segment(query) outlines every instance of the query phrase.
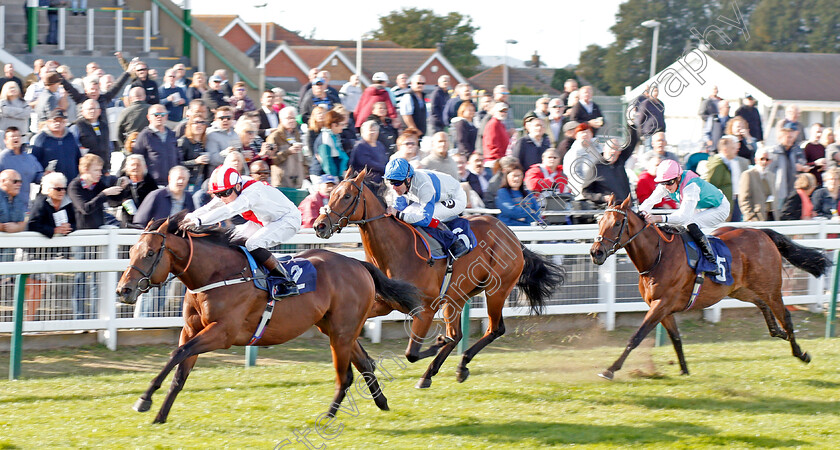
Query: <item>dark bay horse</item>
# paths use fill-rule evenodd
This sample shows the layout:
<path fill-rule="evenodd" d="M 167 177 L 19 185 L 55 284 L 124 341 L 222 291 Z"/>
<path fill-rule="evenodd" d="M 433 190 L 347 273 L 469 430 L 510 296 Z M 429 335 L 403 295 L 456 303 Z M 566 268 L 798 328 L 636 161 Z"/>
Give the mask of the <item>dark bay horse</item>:
<path fill-rule="evenodd" d="M 256 342 L 260 345 L 277 345 L 292 339 L 307 331 L 313 324 L 329 337 L 336 377 L 335 395 L 328 413 L 334 415 L 353 380 L 352 363 L 362 373 L 378 408 L 388 410 L 387 400 L 379 389 L 374 363 L 357 340 L 375 297 L 401 308 L 411 309 L 420 305 L 420 292 L 409 283 L 391 280 L 371 264 L 324 250 L 307 250 L 297 256 L 309 260 L 318 271 L 316 290 L 276 302 L 272 316 L 261 338 Z M 223 231 L 210 231 L 202 235 L 177 231 L 184 212 L 170 218 L 149 223 L 139 241 L 130 249 L 130 264 L 123 274 L 117 287 L 117 293 L 123 303 L 134 304 L 138 294 L 165 281 L 169 273 L 176 274 L 187 288 L 194 290 L 224 280 L 241 280 L 251 274 L 246 258 L 240 250 L 229 246 L 229 237 Z M 256 288 L 251 280 L 212 288 L 196 294 L 188 290 L 183 303 L 184 326 L 180 334 L 179 347 L 173 351 L 169 360 L 134 406 L 138 412 L 150 410 L 153 395 L 173 368 L 177 367 L 170 389 L 154 422 L 164 423 L 199 354 L 236 345 L 248 345 L 259 324 L 268 300 L 267 292 Z"/>
<path fill-rule="evenodd" d="M 640 274 L 639 289 L 644 300 L 650 307 L 640 328 L 635 332 L 621 356 L 607 369 L 599 375 L 609 380 L 613 379 L 615 371 L 619 370 L 629 354 L 660 321 L 669 334 L 678 358 L 682 374 L 688 374 L 679 332 L 673 314 L 687 309 L 696 310 L 711 306 L 727 296 L 754 304 L 762 311 L 771 336 L 789 340 L 793 355 L 808 364 L 810 356 L 801 350 L 795 340 L 793 322 L 782 300 L 782 258 L 816 277 L 824 275 L 831 264 L 822 251 L 797 244 L 784 235 L 769 229 L 722 227 L 712 233 L 724 241 L 732 254 L 731 270 L 734 283 L 729 286 L 716 283 L 712 277 L 705 280 L 694 303 L 689 304 L 696 274 L 686 263 L 684 244 L 679 236 L 666 234 L 656 226 L 650 225 L 639 215 L 630 209 L 631 201 L 630 196 L 618 205 L 611 199 L 604 215 L 599 222 L 599 234 L 590 251 L 592 261 L 599 265 L 619 249 L 624 248 Z"/>
<path fill-rule="evenodd" d="M 456 373 L 459 382 L 465 381 L 469 375 L 467 365 L 478 352 L 505 332 L 502 311 L 505 302 L 515 286 L 523 290 L 533 312 L 539 313 L 552 292 L 563 283 L 565 273 L 563 269 L 524 247 L 510 229 L 496 218 L 489 216 L 470 217 L 470 225 L 477 238 L 476 248 L 455 262 L 450 285 L 444 298 L 438 299 L 446 269 L 446 260 L 438 260 L 430 264 L 428 252 L 417 232 L 412 226 L 389 215 L 377 195 L 364 184 L 366 169 L 354 177 L 349 173 L 332 193 L 327 208 L 328 214 L 321 214 L 315 223 L 316 234 L 322 238 L 328 238 L 349 224 L 358 224 L 367 259 L 392 278 L 408 281 L 421 289 L 424 299 L 424 307 L 415 311 L 406 357 L 411 363 L 432 356 L 436 356 L 418 383 L 417 388 L 427 388 L 447 357 L 462 338 L 460 318 L 465 302 L 481 292 L 485 292 L 489 325 L 483 337 L 464 353 Z M 435 313 L 442 308 L 447 335 L 439 335 L 434 343 L 425 351 L 421 351 L 421 346 L 430 329 Z M 395 307 L 394 301 L 389 303 L 377 301 L 369 317 L 385 315 L 395 309 L 405 313 L 412 313 L 410 309 Z"/>

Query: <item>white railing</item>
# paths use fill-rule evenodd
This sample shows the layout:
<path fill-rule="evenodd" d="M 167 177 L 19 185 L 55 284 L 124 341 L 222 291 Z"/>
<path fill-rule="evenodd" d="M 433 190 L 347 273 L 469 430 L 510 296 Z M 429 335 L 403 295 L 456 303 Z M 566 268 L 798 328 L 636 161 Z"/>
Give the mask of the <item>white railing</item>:
<path fill-rule="evenodd" d="M 173 312 L 171 317 L 122 317 L 118 312 L 115 290 L 119 275 L 128 265 L 124 250 L 137 241 L 140 231 L 122 229 L 79 230 L 69 235 L 48 239 L 37 233 L 29 232 L 10 234 L 0 233 L 0 249 L 33 248 L 94 247 L 98 249 L 96 259 L 0 262 L 0 276 L 20 274 L 100 272 L 99 297 L 93 300 L 97 303 L 95 318 L 76 320 L 44 320 L 24 321 L 23 332 L 39 332 L 77 330 L 97 330 L 101 342 L 113 350 L 117 348 L 117 330 L 129 328 L 159 328 L 182 327 L 183 319 Z M 545 227 L 516 227 L 513 231 L 528 248 L 551 257 L 571 268 L 567 275 L 567 284 L 553 296 L 546 309 L 546 315 L 598 313 L 607 330 L 614 328 L 616 313 L 647 311 L 648 307 L 640 298 L 636 287 L 638 275 L 625 256 L 611 257 L 603 266 L 597 267 L 588 260 L 591 243 L 597 232 L 597 225 L 565 225 Z M 784 222 L 750 223 L 749 226 L 770 227 L 804 245 L 832 250 L 840 249 L 840 239 L 828 238 L 829 234 L 840 234 L 840 223 L 831 221 L 793 221 Z M 327 248 L 358 259 L 365 258 L 357 228 L 349 228 L 327 240 L 318 239 L 310 230 L 303 230 L 281 248 L 273 250 L 277 253 L 315 246 Z M 817 280 L 798 270 L 786 271 L 800 287 L 786 292 L 785 303 L 821 306 L 828 301 L 826 277 Z M 383 322 L 406 320 L 406 315 L 393 311 L 388 315 L 370 320 L 366 326 L 369 334 L 376 342 L 381 334 Z M 709 309 L 709 316 L 714 320 L 723 308 L 747 307 L 752 305 L 732 299 L 726 299 Z M 524 316 L 530 313 L 526 306 L 504 307 L 504 316 Z M 470 312 L 470 318 L 487 318 L 487 312 L 483 304 L 475 304 Z M 0 334 L 13 331 L 13 322 L 0 322 Z"/>

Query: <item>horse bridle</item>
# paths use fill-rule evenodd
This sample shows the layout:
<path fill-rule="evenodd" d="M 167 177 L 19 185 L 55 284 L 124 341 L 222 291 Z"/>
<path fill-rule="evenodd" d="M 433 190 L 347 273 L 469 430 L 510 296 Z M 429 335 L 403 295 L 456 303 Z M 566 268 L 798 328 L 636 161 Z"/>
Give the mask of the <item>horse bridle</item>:
<path fill-rule="evenodd" d="M 607 238 L 599 234 L 593 241 L 597 243 L 604 241 L 608 241 L 614 245 L 607 251 L 607 257 L 611 256 L 621 249 L 628 245 L 650 226 L 650 224 L 646 222 L 644 227 L 636 233 L 629 237 L 629 239 L 622 244 L 620 243 L 622 235 L 623 234 L 628 222 L 627 212 L 623 210 L 613 207 L 608 207 L 604 212 L 614 212 L 624 216 L 620 226 L 619 232 L 615 240 Z M 648 269 L 640 273 L 641 276 L 649 273 L 657 266 L 661 259 L 662 253 L 661 236 L 657 245 L 659 250 L 657 258 L 653 265 Z M 626 229 L 629 235 L 629 228 Z"/>
<path fill-rule="evenodd" d="M 384 213 L 369 219 L 365 218 L 366 214 L 366 198 L 362 195 L 366 184 L 357 185 L 354 181 L 348 180 L 342 180 L 339 184 L 344 183 L 348 183 L 357 189 L 358 193 L 351 204 L 340 213 L 331 210 L 329 204 L 324 206 L 323 210 L 330 224 L 330 235 L 336 233 L 340 233 L 343 228 L 352 224 L 363 225 L 369 222 L 385 217 Z M 361 199 L 363 207 L 362 220 L 351 221 L 349 218 L 354 215 Z M 338 216 L 338 220 L 333 223 L 332 215 Z M 341 224 L 344 220 L 344 225 Z"/>
<path fill-rule="evenodd" d="M 156 231 L 143 231 L 140 235 L 157 235 L 162 237 L 162 243 L 160 248 L 157 252 L 153 263 L 147 273 L 138 267 L 132 264 L 128 264 L 128 269 L 133 269 L 139 272 L 143 277 L 137 283 L 137 291 L 144 294 L 154 287 L 160 287 L 164 285 L 173 278 L 176 278 L 184 274 L 188 270 L 191 263 L 193 251 L 192 250 L 192 236 L 188 231 L 187 234 L 190 244 L 190 249 L 189 258 L 185 267 L 181 273 L 172 276 L 160 283 L 152 283 L 151 278 L 162 258 L 164 250 L 168 251 L 174 258 L 180 261 L 184 259 L 176 255 L 170 248 L 166 247 L 166 242 L 167 234 Z"/>

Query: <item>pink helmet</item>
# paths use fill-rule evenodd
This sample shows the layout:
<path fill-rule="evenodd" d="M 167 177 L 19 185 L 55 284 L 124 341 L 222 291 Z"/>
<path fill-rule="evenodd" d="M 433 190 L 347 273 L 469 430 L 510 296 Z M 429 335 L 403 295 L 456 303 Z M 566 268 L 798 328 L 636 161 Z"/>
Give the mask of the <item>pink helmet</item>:
<path fill-rule="evenodd" d="M 230 166 L 223 165 L 218 167 L 212 172 L 208 189 L 208 193 L 212 194 L 224 191 L 234 187 L 241 182 L 241 178 L 236 169 Z"/>
<path fill-rule="evenodd" d="M 657 167 L 656 174 L 654 181 L 657 183 L 668 181 L 680 177 L 682 173 L 679 163 L 673 160 L 667 159 L 660 163 Z"/>

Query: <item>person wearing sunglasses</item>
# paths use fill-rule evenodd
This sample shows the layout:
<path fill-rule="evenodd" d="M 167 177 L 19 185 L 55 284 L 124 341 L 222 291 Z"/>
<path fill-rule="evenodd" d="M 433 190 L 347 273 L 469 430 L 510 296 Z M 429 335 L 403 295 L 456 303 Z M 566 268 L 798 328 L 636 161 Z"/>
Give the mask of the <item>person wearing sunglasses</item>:
<path fill-rule="evenodd" d="M 398 195 L 393 204 L 388 206 L 387 213 L 414 226 L 436 229 L 448 244 L 448 250 L 455 260 L 469 251 L 469 247 L 461 240 L 456 238 L 445 223 L 458 217 L 466 208 L 467 200 L 466 193 L 458 180 L 449 175 L 429 170 L 415 169 L 404 158 L 397 158 L 390 161 L 386 167 L 384 177 L 388 186 Z"/>
<path fill-rule="evenodd" d="M 255 259 L 269 270 L 271 275 L 281 279 L 281 291 L 272 290 L 271 294 L 274 298 L 296 295 L 298 291 L 296 282 L 291 279 L 283 267 L 268 249 L 283 243 L 293 237 L 301 227 L 301 211 L 279 190 L 246 176 L 241 176 L 234 167 L 223 165 L 213 171 L 209 179 L 208 191 L 213 197 L 210 202 L 193 212 L 186 215 L 180 224 L 183 229 L 196 229 L 203 226 L 212 225 L 239 215 L 246 219 L 245 224 L 237 225 L 233 231 L 232 243 L 242 243 Z"/>
<path fill-rule="evenodd" d="M 25 216 L 27 201 L 20 194 L 22 182 L 20 174 L 15 169 L 7 169 L 0 172 L 0 231 L 8 233 L 23 231 L 25 228 Z"/>
<path fill-rule="evenodd" d="M 174 132 L 165 126 L 169 114 L 164 105 L 157 104 L 149 107 L 147 117 L 149 125 L 139 133 L 132 150 L 132 154 L 144 156 L 148 171 L 159 187 L 167 184 L 169 169 L 181 163 L 181 156 L 177 146 L 177 142 Z"/>
<path fill-rule="evenodd" d="M 133 68 L 135 78 L 130 86 L 135 87 L 141 87 L 144 91 L 146 95 L 146 102 L 151 105 L 160 103 L 159 85 L 149 75 L 149 70 L 148 65 L 141 61 L 137 61 Z"/>
<path fill-rule="evenodd" d="M 426 103 L 424 99 L 425 76 L 417 74 L 411 77 L 410 91 L 400 97 L 399 104 L 399 111 L 406 128 L 417 128 L 421 133 L 421 135 L 425 135 L 427 130 L 427 112 Z"/>
<path fill-rule="evenodd" d="M 648 223 L 666 223 L 686 226 L 689 234 L 697 243 L 705 258 L 717 268 L 717 262 L 708 240 L 699 228 L 714 228 L 721 224 L 730 216 L 730 204 L 723 192 L 712 184 L 702 179 L 694 172 L 682 169 L 677 161 L 669 160 L 663 160 L 657 168 L 655 180 L 657 186 L 653 193 L 640 205 L 639 209 Z M 667 196 L 679 203 L 679 209 L 669 215 L 654 215 L 650 213 L 654 205 Z"/>

